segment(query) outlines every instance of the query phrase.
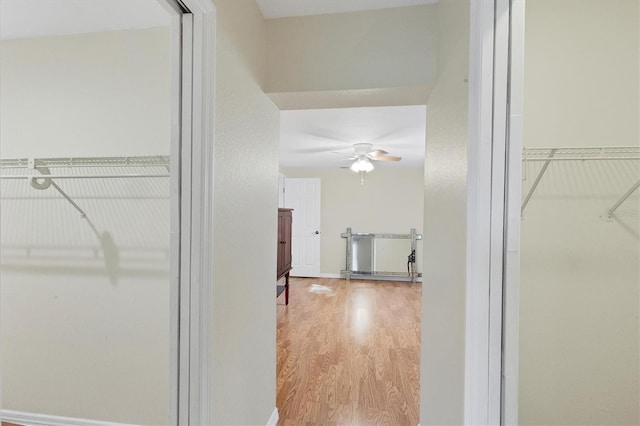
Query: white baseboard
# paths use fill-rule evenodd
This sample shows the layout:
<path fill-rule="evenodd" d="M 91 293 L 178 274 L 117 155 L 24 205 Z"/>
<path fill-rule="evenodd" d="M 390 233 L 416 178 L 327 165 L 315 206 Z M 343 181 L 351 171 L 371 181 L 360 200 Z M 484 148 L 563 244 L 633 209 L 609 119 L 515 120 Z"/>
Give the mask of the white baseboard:
<path fill-rule="evenodd" d="M 278 422 L 279 418 L 278 410 L 276 406 L 273 411 L 266 425 L 267 426 L 276 426 Z"/>
<path fill-rule="evenodd" d="M 319 276 L 318 274 L 318 278 L 345 278 L 340 274 L 334 274 L 327 272 L 322 272 Z M 417 277 L 415 281 L 421 283 L 422 281 L 422 277 Z"/>
<path fill-rule="evenodd" d="M 343 278 L 340 273 L 320 273 L 319 276 L 319 278 Z"/>
<path fill-rule="evenodd" d="M 3 421 L 18 423 L 27 426 L 135 426 L 126 424 L 76 418 L 30 413 L 8 410 L 2 410 L 0 416 Z"/>
<path fill-rule="evenodd" d="M 136 426 L 130 424 L 118 423 L 67 417 L 30 413 L 8 410 L 1 410 L 0 417 L 3 421 L 18 423 L 27 426 Z M 279 419 L 278 409 L 275 407 L 266 425 L 267 426 L 276 426 Z"/>
<path fill-rule="evenodd" d="M 319 278 L 346 278 L 339 273 L 320 273 L 319 276 Z M 416 282 L 423 282 L 423 277 L 421 276 L 416 278 Z"/>

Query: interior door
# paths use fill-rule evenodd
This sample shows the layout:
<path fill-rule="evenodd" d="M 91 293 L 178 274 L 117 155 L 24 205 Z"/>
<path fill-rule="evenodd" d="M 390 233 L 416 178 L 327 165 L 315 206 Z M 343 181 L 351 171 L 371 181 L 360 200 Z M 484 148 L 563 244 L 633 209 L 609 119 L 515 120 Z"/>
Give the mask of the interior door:
<path fill-rule="evenodd" d="M 285 183 L 285 207 L 293 209 L 292 242 L 292 267 L 291 276 L 306 277 L 318 277 L 320 273 L 320 249 L 321 235 L 320 230 L 321 210 L 321 180 L 317 178 L 286 178 Z"/>

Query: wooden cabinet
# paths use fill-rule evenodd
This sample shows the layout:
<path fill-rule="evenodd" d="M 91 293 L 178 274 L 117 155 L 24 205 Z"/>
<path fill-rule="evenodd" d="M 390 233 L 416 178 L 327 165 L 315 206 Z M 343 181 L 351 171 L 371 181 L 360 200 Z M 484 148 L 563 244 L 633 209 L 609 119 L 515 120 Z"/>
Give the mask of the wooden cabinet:
<path fill-rule="evenodd" d="M 291 268 L 292 261 L 291 248 L 292 234 L 291 230 L 292 222 L 292 209 L 286 209 L 278 208 L 278 230 L 277 253 L 277 274 L 276 279 L 279 280 L 283 277 L 285 277 L 285 283 L 283 287 L 285 294 L 285 304 L 288 304 L 289 294 L 289 275 Z"/>

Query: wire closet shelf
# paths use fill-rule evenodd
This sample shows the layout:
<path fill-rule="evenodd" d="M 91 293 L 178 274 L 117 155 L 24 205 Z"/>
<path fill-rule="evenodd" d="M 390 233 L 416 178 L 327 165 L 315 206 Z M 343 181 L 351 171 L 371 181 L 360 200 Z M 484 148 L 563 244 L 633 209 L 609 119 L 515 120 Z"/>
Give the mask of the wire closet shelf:
<path fill-rule="evenodd" d="M 0 179 L 76 179 L 97 178 L 101 179 L 112 178 L 156 178 L 169 177 L 170 158 L 166 156 L 128 156 L 126 157 L 79 157 L 57 158 L 34 158 L 0 159 L 0 169 L 5 170 L 14 169 L 22 169 L 29 172 L 25 174 L 2 173 Z M 113 173 L 58 173 L 52 174 L 50 169 L 105 168 L 156 168 L 161 167 L 166 170 L 162 172 L 136 173 L 131 172 Z"/>
<path fill-rule="evenodd" d="M 552 162 L 565 161 L 621 161 L 640 160 L 640 146 L 622 146 L 618 147 L 586 147 L 564 148 L 524 148 L 522 154 L 522 160 L 524 164 L 523 171 L 523 180 L 527 180 L 528 170 L 527 164 L 530 162 L 542 162 L 544 163 L 538 172 L 526 195 L 521 205 L 521 214 L 523 214 L 541 180 Z M 615 204 L 610 207 L 605 213 L 605 217 L 610 221 L 614 216 L 616 211 L 640 186 L 640 179 L 622 195 Z"/>
<path fill-rule="evenodd" d="M 527 148 L 523 149 L 522 161 L 550 161 L 601 160 L 640 160 L 640 147 L 632 147 L 589 147 L 567 148 Z"/>
<path fill-rule="evenodd" d="M 170 177 L 170 156 L 154 156 L 99 157 L 34 158 L 0 159 L 1 180 L 28 180 L 31 186 L 37 190 L 45 190 L 52 187 L 81 214 L 81 217 L 86 218 L 86 212 L 54 181 L 61 179 L 114 179 L 165 178 Z M 148 168 L 153 170 L 143 173 L 130 171 L 139 168 Z M 118 173 L 112 171 L 114 169 L 122 168 Z M 65 169 L 61 174 L 58 169 Z M 57 171 L 52 175 L 51 170 Z M 91 173 L 86 171 L 94 169 Z M 77 170 L 83 172 L 78 174 Z"/>

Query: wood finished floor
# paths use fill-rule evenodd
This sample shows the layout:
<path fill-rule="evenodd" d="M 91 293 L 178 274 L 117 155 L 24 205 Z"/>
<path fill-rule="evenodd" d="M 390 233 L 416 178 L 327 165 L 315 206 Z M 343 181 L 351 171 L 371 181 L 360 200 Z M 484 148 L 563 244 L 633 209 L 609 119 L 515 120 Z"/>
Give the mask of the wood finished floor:
<path fill-rule="evenodd" d="M 291 278 L 289 306 L 285 306 L 283 295 L 277 299 L 277 405 L 280 419 L 278 426 L 321 425 L 417 425 L 419 421 L 419 377 L 421 284 L 395 282 L 305 278 Z"/>

